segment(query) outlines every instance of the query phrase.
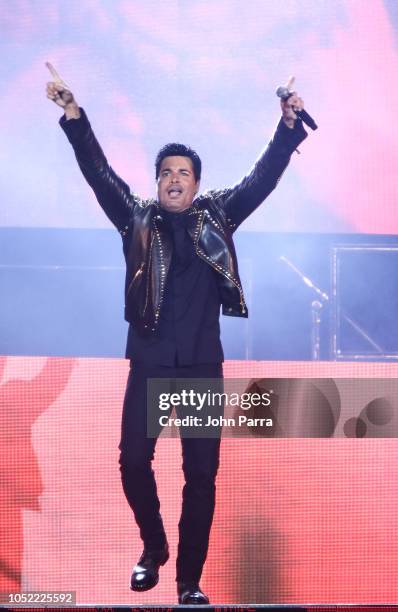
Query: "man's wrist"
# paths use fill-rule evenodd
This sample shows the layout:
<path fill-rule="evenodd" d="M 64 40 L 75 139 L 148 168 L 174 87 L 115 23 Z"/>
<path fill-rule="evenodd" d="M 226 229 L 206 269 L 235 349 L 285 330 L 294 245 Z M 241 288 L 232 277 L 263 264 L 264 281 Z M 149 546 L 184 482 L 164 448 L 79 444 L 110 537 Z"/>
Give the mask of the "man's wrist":
<path fill-rule="evenodd" d="M 64 107 L 64 112 L 67 120 L 72 119 L 76 119 L 80 118 L 81 115 L 79 107 L 76 103 L 75 101 L 68 104 Z"/>

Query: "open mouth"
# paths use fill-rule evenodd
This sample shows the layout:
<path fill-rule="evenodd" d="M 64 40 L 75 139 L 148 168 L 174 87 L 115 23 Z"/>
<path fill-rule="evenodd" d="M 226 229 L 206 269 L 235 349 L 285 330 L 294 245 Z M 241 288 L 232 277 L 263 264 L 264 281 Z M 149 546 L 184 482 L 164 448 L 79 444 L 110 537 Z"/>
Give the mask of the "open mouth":
<path fill-rule="evenodd" d="M 172 187 L 167 192 L 170 197 L 177 197 L 182 194 L 182 189 L 178 187 Z"/>

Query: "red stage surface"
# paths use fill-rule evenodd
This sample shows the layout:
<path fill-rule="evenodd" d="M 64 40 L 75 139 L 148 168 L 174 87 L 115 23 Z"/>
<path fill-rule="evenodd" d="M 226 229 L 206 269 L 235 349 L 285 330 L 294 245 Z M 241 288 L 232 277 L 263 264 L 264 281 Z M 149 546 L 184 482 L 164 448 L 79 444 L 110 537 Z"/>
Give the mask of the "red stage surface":
<path fill-rule="evenodd" d="M 76 591 L 78 605 L 175 604 L 174 566 L 182 483 L 180 442 L 177 438 L 159 440 L 155 462 L 161 504 L 172 553 L 169 563 L 161 571 L 160 583 L 154 590 L 143 594 L 132 593 L 128 587 L 131 569 L 141 551 L 141 543 L 119 480 L 118 460 L 119 424 L 128 364 L 125 360 L 2 357 L 1 362 L 0 488 L 0 591 Z M 339 439 L 223 439 L 221 463 L 217 484 L 217 504 L 208 560 L 202 582 L 213 603 L 393 603 L 398 601 L 398 512 L 398 446 L 395 438 Z M 398 365 L 369 363 L 227 362 L 224 369 L 226 377 L 244 378 L 261 377 L 398 378 Z M 357 416 L 361 408 L 353 403 L 342 407 L 343 420 Z"/>

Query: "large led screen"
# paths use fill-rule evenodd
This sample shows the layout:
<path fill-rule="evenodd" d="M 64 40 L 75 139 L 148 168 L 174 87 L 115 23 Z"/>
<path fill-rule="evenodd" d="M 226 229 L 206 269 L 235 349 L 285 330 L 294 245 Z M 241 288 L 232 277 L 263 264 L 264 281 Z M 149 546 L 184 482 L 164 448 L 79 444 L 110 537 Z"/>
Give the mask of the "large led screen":
<path fill-rule="evenodd" d="M 145 594 L 129 591 L 130 572 L 142 551 L 139 534 L 121 488 L 118 465 L 118 446 L 122 399 L 129 365 L 123 360 L 35 358 L 1 358 L 0 398 L 1 410 L 0 591 L 75 591 L 77 604 L 105 605 L 176 604 L 175 565 L 183 480 L 179 437 L 159 439 L 154 464 L 171 557 L 161 571 L 159 586 Z M 376 423 L 363 437 L 353 437 L 346 425 L 363 414 L 364 404 L 375 399 L 367 390 L 352 397 L 340 391 L 341 409 L 336 426 L 337 438 L 222 438 L 216 510 L 210 541 L 209 554 L 201 584 L 214 604 L 285 603 L 360 603 L 385 604 L 397 601 L 398 546 L 396 536 L 398 525 L 398 449 L 388 424 Z M 225 378 L 369 379 L 397 379 L 396 364 L 349 364 L 230 361 L 224 365 Z"/>

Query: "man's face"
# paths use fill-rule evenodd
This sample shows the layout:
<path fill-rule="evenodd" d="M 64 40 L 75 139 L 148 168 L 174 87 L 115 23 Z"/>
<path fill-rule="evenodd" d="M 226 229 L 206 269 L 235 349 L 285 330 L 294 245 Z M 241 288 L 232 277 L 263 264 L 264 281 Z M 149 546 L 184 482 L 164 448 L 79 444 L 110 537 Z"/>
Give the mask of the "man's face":
<path fill-rule="evenodd" d="M 161 206 L 165 209 L 171 212 L 180 212 L 190 207 L 199 188 L 199 182 L 195 178 L 192 161 L 189 157 L 181 156 L 170 156 L 163 159 L 161 163 L 159 175 L 157 182 L 158 199 Z"/>

